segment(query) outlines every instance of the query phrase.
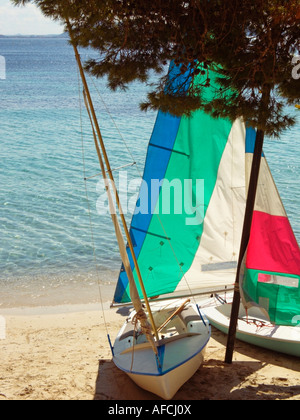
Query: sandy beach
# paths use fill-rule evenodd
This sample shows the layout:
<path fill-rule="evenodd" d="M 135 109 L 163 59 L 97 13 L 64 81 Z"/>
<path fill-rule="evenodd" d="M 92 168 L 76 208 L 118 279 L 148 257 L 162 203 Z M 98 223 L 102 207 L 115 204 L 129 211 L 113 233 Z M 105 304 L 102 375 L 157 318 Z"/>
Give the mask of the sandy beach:
<path fill-rule="evenodd" d="M 109 309 L 109 304 L 105 305 L 104 312 L 99 304 L 54 307 L 6 309 L 1 310 L 2 321 L 6 321 L 6 338 L 0 341 L 1 356 L 0 375 L 0 400 L 141 400 L 158 400 L 155 396 L 138 388 L 126 375 L 118 370 L 112 362 L 110 349 L 106 335 L 108 330 L 113 341 L 128 314 L 127 310 Z M 300 359 L 290 357 L 237 342 L 233 365 L 225 365 L 224 360 L 226 336 L 213 328 L 212 338 L 208 346 L 205 363 L 188 383 L 184 384 L 173 400 L 300 400 Z"/>

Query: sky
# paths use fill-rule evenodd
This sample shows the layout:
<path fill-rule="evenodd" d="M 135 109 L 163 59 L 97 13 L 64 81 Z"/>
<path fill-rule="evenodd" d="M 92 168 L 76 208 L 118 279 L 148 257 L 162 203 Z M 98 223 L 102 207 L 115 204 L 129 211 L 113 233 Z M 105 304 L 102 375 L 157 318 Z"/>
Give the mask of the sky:
<path fill-rule="evenodd" d="M 25 35 L 37 35 L 60 34 L 63 32 L 63 26 L 56 22 L 55 22 L 48 18 L 44 17 L 37 7 L 31 4 L 24 7 L 14 7 L 9 0 L 0 0 L 0 35 L 14 35 L 18 34 Z"/>

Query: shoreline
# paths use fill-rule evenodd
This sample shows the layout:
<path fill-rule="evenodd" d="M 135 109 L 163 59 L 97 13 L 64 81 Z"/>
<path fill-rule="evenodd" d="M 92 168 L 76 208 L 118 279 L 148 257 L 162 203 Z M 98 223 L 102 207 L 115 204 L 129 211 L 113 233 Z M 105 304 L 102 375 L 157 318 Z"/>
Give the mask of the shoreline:
<path fill-rule="evenodd" d="M 0 305 L 0 313 L 9 309 L 23 308 L 50 307 L 76 305 L 87 305 L 92 303 L 101 305 L 101 301 L 106 302 L 112 302 L 116 285 L 116 271 L 108 271 L 84 273 L 79 272 L 75 273 L 66 273 L 51 275 L 42 275 L 30 276 L 22 278 L 13 278 L 6 281 L 0 279 L 1 288 Z"/>
<path fill-rule="evenodd" d="M 106 301 L 102 312 L 101 304 L 96 303 L 0 309 L 0 316 L 4 317 L 6 322 L 6 340 L 0 340 L 1 363 L 0 368 L 0 400 L 128 400 L 157 400 L 154 395 L 140 389 L 122 372 L 114 366 L 107 336 L 108 331 L 113 342 L 128 314 L 129 309 L 110 308 L 110 302 Z M 213 328 L 212 337 L 209 343 L 204 364 L 199 370 L 177 393 L 174 400 L 277 400 L 300 400 L 300 359 L 294 358 L 266 350 L 237 341 L 232 365 L 225 365 L 224 360 L 227 336 Z"/>
<path fill-rule="evenodd" d="M 72 314 L 92 312 L 99 312 L 106 311 L 110 310 L 110 302 L 108 301 L 102 304 L 100 302 L 92 303 L 94 302 L 86 303 L 75 303 L 56 305 L 50 305 L 24 306 L 14 307 L 0 308 L 0 316 L 9 317 L 33 317 L 38 316 L 57 315 Z"/>

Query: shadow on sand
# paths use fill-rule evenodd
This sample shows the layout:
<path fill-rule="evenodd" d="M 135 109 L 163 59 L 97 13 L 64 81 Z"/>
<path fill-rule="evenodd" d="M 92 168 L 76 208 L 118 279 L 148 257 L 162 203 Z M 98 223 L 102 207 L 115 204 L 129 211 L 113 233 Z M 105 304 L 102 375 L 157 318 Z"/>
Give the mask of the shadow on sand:
<path fill-rule="evenodd" d="M 229 366 L 220 360 L 206 359 L 204 364 L 188 382 L 178 391 L 173 400 L 271 400 L 286 399 L 300 395 L 300 386 L 288 386 L 287 378 L 281 377 L 266 381 L 260 370 L 269 364 L 300 372 L 300 364 L 299 359 L 279 354 L 237 341 L 236 346 L 236 351 L 252 359 L 248 361 L 238 361 Z M 160 400 L 156 396 L 141 389 L 130 380 L 128 376 L 117 368 L 111 360 L 100 360 L 99 365 L 98 376 L 95 389 L 94 400 Z M 224 354 L 225 356 L 226 336 L 213 328 L 213 338 L 224 346 Z"/>

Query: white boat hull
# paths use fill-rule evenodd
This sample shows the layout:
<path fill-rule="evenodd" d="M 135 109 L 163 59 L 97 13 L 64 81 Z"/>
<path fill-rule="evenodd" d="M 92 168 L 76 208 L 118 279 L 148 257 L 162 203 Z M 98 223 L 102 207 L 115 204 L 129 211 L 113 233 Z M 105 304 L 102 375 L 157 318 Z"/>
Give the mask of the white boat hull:
<path fill-rule="evenodd" d="M 142 335 L 135 338 L 130 327 L 134 328 L 131 323 L 132 318 L 135 314 L 135 311 L 130 318 L 124 325 L 117 338 L 114 347 L 114 362 L 118 368 L 122 370 L 140 387 L 166 400 L 171 400 L 181 386 L 191 378 L 203 363 L 206 347 L 211 335 L 211 330 L 208 321 L 202 319 L 196 307 L 190 305 L 182 313 L 174 318 L 161 332 L 160 339 L 157 343 L 158 355 L 158 361 L 152 348 Z M 177 307 L 168 305 L 167 310 L 158 306 L 151 306 L 156 325 L 160 325 Z"/>
<path fill-rule="evenodd" d="M 197 371 L 203 363 L 205 353 L 205 349 L 200 352 L 194 357 L 188 361 L 166 373 L 162 375 L 150 376 L 152 375 L 134 374 L 128 373 L 128 376 L 139 386 L 145 390 L 150 392 L 166 400 L 170 400 L 178 391 Z"/>
<path fill-rule="evenodd" d="M 258 308 L 250 308 L 247 315 L 241 304 L 237 329 L 237 339 L 254 345 L 274 351 L 298 357 L 300 357 L 300 328 L 296 326 L 295 327 L 283 326 L 276 326 L 270 323 L 262 311 Z M 198 305 L 214 327 L 227 334 L 229 329 L 231 310 L 231 304 L 217 302 L 214 298 L 210 300 L 202 302 Z M 226 297 L 230 300 L 231 296 Z"/>

